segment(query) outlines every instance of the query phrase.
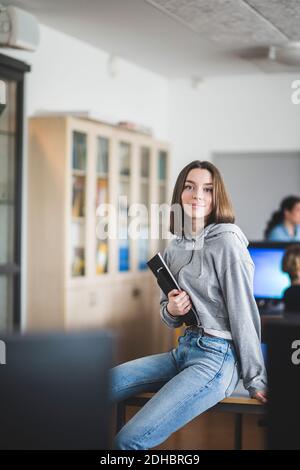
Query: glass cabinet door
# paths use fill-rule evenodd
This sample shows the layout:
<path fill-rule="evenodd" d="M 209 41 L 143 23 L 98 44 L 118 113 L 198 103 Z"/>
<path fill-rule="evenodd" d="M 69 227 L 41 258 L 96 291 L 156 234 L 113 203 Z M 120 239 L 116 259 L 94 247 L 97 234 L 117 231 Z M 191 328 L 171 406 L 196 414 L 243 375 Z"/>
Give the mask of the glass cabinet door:
<path fill-rule="evenodd" d="M 20 269 L 18 264 L 16 248 L 16 231 L 21 228 L 16 226 L 17 220 L 20 216 L 16 194 L 16 143 L 17 131 L 16 127 L 17 123 L 16 117 L 17 107 L 17 84 L 15 81 L 3 80 L 6 86 L 7 105 L 0 115 L 0 329 L 11 329 L 13 325 L 14 298 L 18 297 L 17 292 L 13 295 L 14 289 L 16 286 L 16 274 L 19 274 Z"/>
<path fill-rule="evenodd" d="M 166 150 L 159 150 L 158 153 L 158 201 L 159 205 L 170 202 L 167 199 L 168 195 L 167 194 L 167 162 L 168 154 Z M 159 238 L 158 249 L 162 254 L 164 250 L 167 245 L 167 240 L 163 238 L 163 233 L 166 229 L 163 225 L 162 220 L 160 217 L 159 226 L 159 234 L 160 234 Z M 167 223 L 169 221 L 164 221 Z"/>
<path fill-rule="evenodd" d="M 10 329 L 12 328 L 13 308 L 13 277 L 11 276 L 0 275 L 0 331 Z"/>
<path fill-rule="evenodd" d="M 118 149 L 118 189 L 117 193 L 118 199 L 118 248 L 119 256 L 118 267 L 119 271 L 130 271 L 130 243 L 128 231 L 129 225 L 129 219 L 128 214 L 130 203 L 130 193 L 131 171 L 131 150 L 132 152 L 131 144 L 126 142 L 119 142 Z"/>
<path fill-rule="evenodd" d="M 98 136 L 96 146 L 97 144 L 96 165 L 96 212 L 101 204 L 107 204 L 109 201 L 108 195 L 109 187 L 109 155 L 110 143 L 109 138 Z M 108 238 L 101 238 L 99 233 L 96 240 L 96 276 L 108 272 Z M 97 221 L 101 224 L 101 220 Z"/>
<path fill-rule="evenodd" d="M 149 228 L 150 206 L 150 147 L 141 147 L 139 153 L 140 172 L 139 179 L 140 193 L 140 204 L 143 204 L 147 208 L 148 217 L 141 218 L 140 223 L 140 236 L 138 240 L 138 270 L 147 270 L 148 268 L 146 263 L 149 258 Z"/>
<path fill-rule="evenodd" d="M 71 237 L 71 273 L 72 277 L 77 277 L 84 276 L 86 272 L 85 231 L 86 233 L 86 195 L 87 173 L 87 134 L 75 131 L 72 134 L 72 166 L 71 170 L 72 190 L 72 206 Z"/>

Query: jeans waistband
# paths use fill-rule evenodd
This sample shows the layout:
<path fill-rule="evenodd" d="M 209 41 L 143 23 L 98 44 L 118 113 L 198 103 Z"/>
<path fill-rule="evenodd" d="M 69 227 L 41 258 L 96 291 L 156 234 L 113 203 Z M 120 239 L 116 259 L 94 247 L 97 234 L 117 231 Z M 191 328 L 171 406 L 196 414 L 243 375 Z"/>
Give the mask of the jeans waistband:
<path fill-rule="evenodd" d="M 202 336 L 206 336 L 215 338 L 216 336 L 209 334 L 205 332 L 203 327 L 199 325 L 191 325 L 186 327 L 186 331 L 194 332 Z"/>
<path fill-rule="evenodd" d="M 185 331 L 192 332 L 193 332 L 199 335 L 199 336 L 203 336 L 210 337 L 215 339 L 224 340 L 230 342 L 233 340 L 227 339 L 213 335 L 210 334 L 205 332 L 203 327 L 199 325 L 189 325 L 191 326 L 187 326 Z"/>

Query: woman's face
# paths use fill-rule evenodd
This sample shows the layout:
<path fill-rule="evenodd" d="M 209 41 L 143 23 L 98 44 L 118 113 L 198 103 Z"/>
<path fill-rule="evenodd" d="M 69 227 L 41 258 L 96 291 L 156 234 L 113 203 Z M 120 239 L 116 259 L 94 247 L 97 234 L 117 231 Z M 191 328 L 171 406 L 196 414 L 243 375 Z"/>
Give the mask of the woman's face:
<path fill-rule="evenodd" d="M 185 213 L 192 218 L 206 218 L 212 213 L 213 190 L 212 175 L 208 170 L 199 168 L 191 169 L 188 174 L 185 182 L 183 191 L 181 196 L 181 200 Z"/>
<path fill-rule="evenodd" d="M 290 211 L 286 210 L 285 213 L 285 219 L 289 222 L 296 225 L 296 224 L 300 224 L 300 202 L 298 203 L 296 203 Z"/>

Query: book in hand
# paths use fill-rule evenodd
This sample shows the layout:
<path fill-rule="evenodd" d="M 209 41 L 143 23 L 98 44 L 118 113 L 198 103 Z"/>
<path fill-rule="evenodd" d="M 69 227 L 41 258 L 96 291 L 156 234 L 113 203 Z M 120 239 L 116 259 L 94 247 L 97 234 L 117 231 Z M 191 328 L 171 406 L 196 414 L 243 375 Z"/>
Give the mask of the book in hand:
<path fill-rule="evenodd" d="M 159 252 L 146 263 L 155 276 L 157 280 L 159 286 L 167 297 L 168 297 L 169 292 L 175 289 L 182 290 L 178 284 L 175 278 L 171 272 L 168 266 L 164 260 L 160 252 Z M 193 305 L 190 310 L 186 314 L 181 317 L 186 325 L 190 325 L 197 324 L 197 318 L 195 310 Z"/>

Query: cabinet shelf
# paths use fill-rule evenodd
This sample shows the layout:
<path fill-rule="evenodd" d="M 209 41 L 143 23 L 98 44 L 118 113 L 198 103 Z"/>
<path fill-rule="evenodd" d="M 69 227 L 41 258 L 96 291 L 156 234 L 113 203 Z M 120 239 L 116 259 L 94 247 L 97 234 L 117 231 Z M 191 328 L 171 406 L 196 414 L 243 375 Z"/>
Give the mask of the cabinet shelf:
<path fill-rule="evenodd" d="M 72 222 L 75 223 L 84 224 L 86 222 L 86 218 L 84 217 L 72 217 Z"/>
<path fill-rule="evenodd" d="M 77 176 L 84 176 L 85 178 L 86 174 L 86 171 L 72 168 L 72 175 Z"/>
<path fill-rule="evenodd" d="M 131 176 L 127 175 L 120 174 L 119 176 L 119 180 L 122 182 L 126 182 L 130 181 L 130 177 Z"/>

